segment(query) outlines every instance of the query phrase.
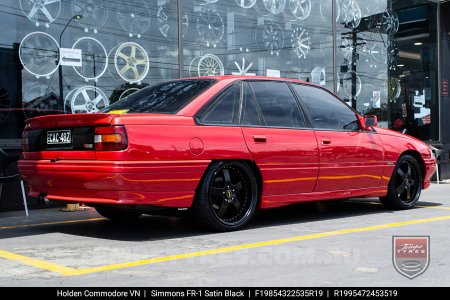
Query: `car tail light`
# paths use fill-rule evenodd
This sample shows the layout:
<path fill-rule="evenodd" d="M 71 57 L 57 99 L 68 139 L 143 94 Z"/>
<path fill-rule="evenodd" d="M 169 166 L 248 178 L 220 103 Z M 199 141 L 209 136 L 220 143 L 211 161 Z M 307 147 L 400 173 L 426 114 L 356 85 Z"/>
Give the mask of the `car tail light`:
<path fill-rule="evenodd" d="M 21 143 L 22 151 L 24 152 L 28 152 L 29 150 L 29 138 L 28 140 L 29 131 L 24 131 L 22 134 Z"/>
<path fill-rule="evenodd" d="M 94 142 L 96 151 L 118 151 L 126 149 L 128 145 L 127 136 L 126 131 L 124 126 L 109 126 L 107 127 L 97 127 L 95 130 Z"/>

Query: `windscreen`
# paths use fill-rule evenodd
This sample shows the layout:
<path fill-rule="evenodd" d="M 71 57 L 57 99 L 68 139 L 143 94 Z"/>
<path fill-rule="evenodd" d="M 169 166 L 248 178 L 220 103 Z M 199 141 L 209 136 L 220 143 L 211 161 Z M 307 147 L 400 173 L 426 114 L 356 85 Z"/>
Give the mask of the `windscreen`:
<path fill-rule="evenodd" d="M 202 93 L 216 82 L 216 80 L 210 79 L 196 79 L 194 80 L 179 80 L 161 83 L 153 85 L 135 93 L 107 107 L 103 112 L 116 113 L 151 113 L 174 114 L 176 113 L 192 101 L 196 97 Z"/>

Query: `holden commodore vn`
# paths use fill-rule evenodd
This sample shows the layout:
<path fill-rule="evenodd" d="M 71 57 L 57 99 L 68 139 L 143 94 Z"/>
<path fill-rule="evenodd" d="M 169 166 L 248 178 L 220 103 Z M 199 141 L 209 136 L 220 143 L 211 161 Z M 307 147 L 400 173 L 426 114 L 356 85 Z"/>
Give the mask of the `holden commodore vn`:
<path fill-rule="evenodd" d="M 435 159 L 428 145 L 410 136 L 378 127 L 376 116 L 363 117 L 326 89 L 297 80 L 260 77 L 223 76 L 182 79 L 155 84 L 114 103 L 101 113 L 45 116 L 27 120 L 22 139 L 23 157 L 19 162 L 20 173 L 29 185 L 31 195 L 51 200 L 81 203 L 94 207 L 104 217 L 112 219 L 130 219 L 168 209 L 188 209 L 200 223 L 217 230 L 235 230 L 247 224 L 257 210 L 303 202 L 342 199 L 354 197 L 378 197 L 385 206 L 392 209 L 409 209 L 417 203 L 422 190 L 430 186 L 430 178 L 435 171 Z"/>

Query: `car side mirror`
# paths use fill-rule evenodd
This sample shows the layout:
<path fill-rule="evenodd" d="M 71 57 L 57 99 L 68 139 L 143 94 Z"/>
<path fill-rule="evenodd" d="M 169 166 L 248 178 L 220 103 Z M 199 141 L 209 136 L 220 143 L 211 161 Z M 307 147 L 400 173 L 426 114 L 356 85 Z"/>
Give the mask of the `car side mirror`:
<path fill-rule="evenodd" d="M 377 116 L 374 115 L 364 116 L 364 129 L 368 129 L 374 127 L 376 127 L 378 125 Z"/>

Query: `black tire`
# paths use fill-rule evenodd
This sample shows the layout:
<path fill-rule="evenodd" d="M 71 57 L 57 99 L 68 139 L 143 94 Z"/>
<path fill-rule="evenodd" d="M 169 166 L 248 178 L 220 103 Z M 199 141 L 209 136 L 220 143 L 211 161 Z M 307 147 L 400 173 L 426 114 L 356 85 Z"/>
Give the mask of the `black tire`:
<path fill-rule="evenodd" d="M 413 156 L 407 155 L 403 155 L 398 159 L 388 186 L 388 192 L 386 197 L 381 197 L 380 200 L 385 207 L 392 209 L 403 210 L 413 208 L 419 200 L 422 188 L 422 173 L 418 161 Z"/>
<path fill-rule="evenodd" d="M 254 173 L 248 165 L 242 162 L 236 161 L 230 161 L 226 162 L 217 162 L 212 164 L 206 172 L 204 178 L 198 188 L 192 209 L 193 215 L 198 223 L 211 229 L 219 231 L 230 231 L 239 229 L 245 226 L 250 220 L 255 212 L 258 199 L 258 185 Z"/>
<path fill-rule="evenodd" d="M 108 207 L 95 207 L 96 211 L 102 216 L 108 219 L 116 221 L 127 221 L 134 220 L 138 218 L 143 214 L 137 211 Z"/>

